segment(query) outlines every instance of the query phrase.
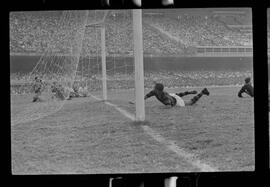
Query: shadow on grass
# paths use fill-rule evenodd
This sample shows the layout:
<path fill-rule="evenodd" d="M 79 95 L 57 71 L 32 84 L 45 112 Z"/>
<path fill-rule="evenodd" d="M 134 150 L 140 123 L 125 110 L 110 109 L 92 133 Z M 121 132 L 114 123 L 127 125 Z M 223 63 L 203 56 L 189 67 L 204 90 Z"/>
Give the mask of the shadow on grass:
<path fill-rule="evenodd" d="M 129 123 L 132 127 L 136 127 L 147 126 L 151 125 L 151 122 L 149 121 L 133 121 Z"/>
<path fill-rule="evenodd" d="M 97 100 L 95 101 L 87 101 L 87 103 L 96 104 L 103 103 L 106 104 L 104 103 L 108 101 L 103 100 Z"/>

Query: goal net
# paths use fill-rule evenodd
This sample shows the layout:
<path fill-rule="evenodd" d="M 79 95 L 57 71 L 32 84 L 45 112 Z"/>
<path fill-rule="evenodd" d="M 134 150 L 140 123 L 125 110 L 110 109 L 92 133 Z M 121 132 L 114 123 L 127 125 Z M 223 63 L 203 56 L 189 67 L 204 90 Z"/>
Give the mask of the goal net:
<path fill-rule="evenodd" d="M 94 21 L 89 21 L 87 25 L 86 24 L 85 38 L 83 45 L 83 51 L 81 56 L 83 57 L 78 66 L 76 79 L 82 81 L 82 84 L 86 86 L 90 96 L 96 100 L 106 101 L 105 104 L 120 107 L 133 114 L 135 113 L 135 83 L 134 54 L 133 31 L 132 10 L 111 10 L 109 11 L 103 10 L 88 11 Z M 102 54 L 104 59 L 102 61 Z"/>
<path fill-rule="evenodd" d="M 47 47 L 30 73 L 25 74 L 17 80 L 11 80 L 11 93 L 15 94 L 15 96 L 11 98 L 11 103 L 21 99 L 21 105 L 11 105 L 11 123 L 15 124 L 35 120 L 55 112 L 61 108 L 65 102 L 69 94 L 69 88 L 71 88 L 74 83 L 76 75 L 76 71 L 81 57 L 82 45 L 85 34 L 85 27 L 87 23 L 88 11 L 64 11 L 55 18 L 55 25 L 51 25 L 48 29 L 50 35 L 46 37 L 47 43 Z M 36 13 L 29 13 L 34 16 Z M 44 19 L 45 22 L 50 20 Z M 38 11 L 36 14 L 40 14 Z M 26 19 L 30 19 L 27 16 Z M 30 26 L 36 26 L 28 24 Z M 12 35 L 12 29 L 11 32 L 11 37 Z"/>
<path fill-rule="evenodd" d="M 52 24 L 47 28 L 46 49 L 42 51 L 40 58 L 31 71 L 16 79 L 11 78 L 11 123 L 16 124 L 35 120 L 56 112 L 62 108 L 70 100 L 78 100 L 86 97 L 90 97 L 96 100 L 105 100 L 113 106 L 124 107 L 128 112 L 135 113 L 135 96 L 133 35 L 132 14 L 132 10 L 86 10 L 84 11 L 63 11 L 54 18 L 54 25 Z M 29 12 L 33 17 L 37 15 L 42 16 L 42 12 Z M 11 40 L 14 39 L 14 33 L 15 28 L 10 28 Z M 51 17 L 47 15 L 43 22 L 49 22 Z M 105 67 L 102 63 L 102 53 L 105 57 Z M 33 21 L 33 25 L 29 24 L 29 28 L 38 24 Z M 102 40 L 102 28 L 105 34 Z M 102 41 L 104 46 L 102 50 Z M 19 13 L 15 16 L 19 17 Z M 106 84 L 106 89 L 103 88 Z"/>

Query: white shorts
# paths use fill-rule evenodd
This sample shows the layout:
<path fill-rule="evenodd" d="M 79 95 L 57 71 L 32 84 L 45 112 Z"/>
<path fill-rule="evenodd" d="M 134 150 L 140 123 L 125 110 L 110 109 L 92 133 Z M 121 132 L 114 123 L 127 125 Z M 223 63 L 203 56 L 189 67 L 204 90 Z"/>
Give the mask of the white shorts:
<path fill-rule="evenodd" d="M 175 98 L 177 102 L 176 101 L 176 106 L 184 107 L 185 105 L 185 103 L 183 99 L 179 96 L 173 93 L 170 93 L 168 94 Z"/>

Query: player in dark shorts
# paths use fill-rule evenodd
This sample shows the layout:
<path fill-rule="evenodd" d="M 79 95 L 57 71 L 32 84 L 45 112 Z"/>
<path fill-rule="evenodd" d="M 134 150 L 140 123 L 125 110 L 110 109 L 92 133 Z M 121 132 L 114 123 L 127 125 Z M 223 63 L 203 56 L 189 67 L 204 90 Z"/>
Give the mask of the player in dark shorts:
<path fill-rule="evenodd" d="M 43 83 L 42 80 L 37 77 L 36 76 L 33 84 L 33 87 L 32 87 L 34 91 L 35 95 L 34 95 L 32 103 L 33 102 L 38 102 L 42 101 L 40 97 L 42 92 L 43 87 Z"/>
<path fill-rule="evenodd" d="M 244 93 L 250 96 L 250 97 L 254 97 L 254 89 L 252 85 L 251 84 L 251 78 L 249 77 L 245 79 L 245 83 L 241 88 L 238 93 L 238 97 L 242 98 L 243 97 L 242 94 Z"/>
<path fill-rule="evenodd" d="M 177 93 L 168 93 L 164 91 L 164 87 L 163 84 L 159 83 L 155 83 L 154 89 L 152 90 L 147 94 L 146 94 L 144 98 L 145 100 L 149 98 L 150 97 L 155 96 L 159 101 L 165 105 L 174 106 L 180 106 L 182 107 L 195 104 L 203 95 L 205 95 L 209 96 L 209 91 L 205 88 L 198 94 L 197 93 L 197 91 L 189 91 Z M 196 96 L 195 96 L 189 101 L 185 101 L 181 98 L 184 96 L 188 95 L 190 94 L 197 94 Z"/>

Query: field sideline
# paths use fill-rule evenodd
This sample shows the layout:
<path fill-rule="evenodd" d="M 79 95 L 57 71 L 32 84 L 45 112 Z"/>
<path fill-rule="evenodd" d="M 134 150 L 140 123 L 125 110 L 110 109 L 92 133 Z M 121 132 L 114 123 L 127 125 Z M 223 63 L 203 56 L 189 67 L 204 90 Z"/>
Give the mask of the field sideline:
<path fill-rule="evenodd" d="M 12 174 L 60 174 L 75 173 L 79 174 L 90 173 L 114 173 L 169 172 L 198 172 L 202 170 L 187 159 L 169 149 L 167 145 L 147 134 L 144 128 L 147 127 L 151 129 L 168 142 L 172 142 L 176 147 L 180 148 L 204 163 L 212 166 L 220 171 L 250 171 L 255 169 L 254 148 L 254 103 L 253 98 L 247 98 L 239 99 L 236 94 L 240 87 L 209 87 L 210 96 L 203 96 L 195 106 L 169 109 L 158 102 L 154 98 L 150 98 L 145 102 L 146 121 L 141 123 L 133 122 L 111 106 L 92 98 L 77 98 L 65 103 L 62 109 L 53 114 L 34 121 L 11 126 Z M 133 98 L 133 91 L 109 91 L 109 101 L 127 112 L 134 113 L 135 107 L 127 102 Z M 184 91 L 187 89 L 167 89 L 172 92 Z M 189 100 L 192 96 L 187 96 L 183 98 Z M 17 100 L 13 101 L 11 105 L 16 105 Z M 201 87 L 193 89 L 200 91 Z"/>

